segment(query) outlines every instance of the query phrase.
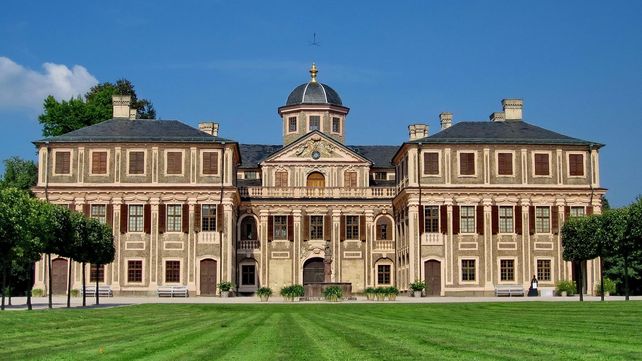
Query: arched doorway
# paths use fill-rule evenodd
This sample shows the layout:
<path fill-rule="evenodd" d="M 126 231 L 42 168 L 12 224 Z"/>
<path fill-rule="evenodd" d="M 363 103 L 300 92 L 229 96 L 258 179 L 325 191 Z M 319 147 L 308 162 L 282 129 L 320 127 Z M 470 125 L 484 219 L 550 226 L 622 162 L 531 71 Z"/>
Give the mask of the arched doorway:
<path fill-rule="evenodd" d="M 68 260 L 61 258 L 57 258 L 52 261 L 52 268 L 51 272 L 52 276 L 52 294 L 57 295 L 63 295 L 67 293 L 67 284 L 68 278 L 67 274 L 68 270 Z"/>
<path fill-rule="evenodd" d="M 217 262 L 212 259 L 204 259 L 200 261 L 200 295 L 216 295 L 217 279 Z"/>
<path fill-rule="evenodd" d="M 441 262 L 434 260 L 430 260 L 425 262 L 424 267 L 426 288 L 425 293 L 428 296 L 441 296 Z"/>
<path fill-rule="evenodd" d="M 308 187 L 317 187 L 321 188 L 325 187 L 325 178 L 323 174 L 319 172 L 313 172 L 308 175 L 306 185 Z"/>
<path fill-rule="evenodd" d="M 311 258 L 304 263 L 303 270 L 303 283 L 306 284 L 308 283 L 323 282 L 325 281 L 325 266 L 323 258 Z"/>

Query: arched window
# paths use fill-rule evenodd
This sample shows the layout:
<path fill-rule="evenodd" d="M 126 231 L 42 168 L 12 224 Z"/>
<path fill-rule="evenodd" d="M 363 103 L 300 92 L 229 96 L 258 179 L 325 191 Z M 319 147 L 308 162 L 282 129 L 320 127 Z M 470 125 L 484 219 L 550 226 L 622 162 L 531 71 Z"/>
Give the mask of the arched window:
<path fill-rule="evenodd" d="M 376 240 L 392 240 L 392 233 L 393 229 L 391 220 L 387 217 L 384 216 L 379 218 L 376 223 Z"/>
<path fill-rule="evenodd" d="M 257 240 L 257 230 L 255 218 L 251 216 L 247 216 L 242 220 L 241 225 L 241 240 Z"/>
<path fill-rule="evenodd" d="M 308 175 L 306 183 L 307 187 L 321 187 L 321 188 L 325 187 L 325 177 L 319 172 L 313 172 Z"/>

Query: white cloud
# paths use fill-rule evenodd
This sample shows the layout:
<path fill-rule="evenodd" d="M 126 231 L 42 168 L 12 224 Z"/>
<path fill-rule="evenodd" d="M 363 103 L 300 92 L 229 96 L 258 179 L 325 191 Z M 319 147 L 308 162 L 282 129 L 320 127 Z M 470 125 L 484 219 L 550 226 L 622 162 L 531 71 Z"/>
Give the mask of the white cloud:
<path fill-rule="evenodd" d="M 49 95 L 53 95 L 57 100 L 68 99 L 86 93 L 92 86 L 98 83 L 97 79 L 83 66 L 75 65 L 70 68 L 65 65 L 50 63 L 44 63 L 42 72 L 30 69 L 16 63 L 9 58 L 0 56 L 0 110 L 7 109 L 26 108 L 32 110 L 40 110 L 44 99 Z"/>

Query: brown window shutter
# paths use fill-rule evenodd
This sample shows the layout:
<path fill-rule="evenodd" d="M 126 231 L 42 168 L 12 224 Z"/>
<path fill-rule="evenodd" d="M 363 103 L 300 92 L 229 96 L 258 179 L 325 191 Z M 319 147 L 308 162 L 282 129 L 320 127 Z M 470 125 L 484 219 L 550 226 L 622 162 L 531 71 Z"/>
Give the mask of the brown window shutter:
<path fill-rule="evenodd" d="M 522 235 L 523 231 L 522 230 L 522 211 L 521 206 L 517 205 L 514 208 L 514 217 L 515 231 L 518 235 Z"/>
<path fill-rule="evenodd" d="M 419 236 L 423 235 L 423 234 L 425 231 L 425 209 L 423 205 L 419 205 L 418 208 L 419 219 L 418 220 L 419 232 Z"/>
<path fill-rule="evenodd" d="M 112 204 L 108 204 L 106 207 L 106 221 L 107 225 L 111 228 L 113 228 L 113 206 Z"/>
<path fill-rule="evenodd" d="M 222 204 L 218 204 L 216 208 L 216 230 L 219 232 L 223 232 L 225 227 L 224 222 L 224 215 L 223 206 Z"/>
<path fill-rule="evenodd" d="M 68 205 L 68 209 L 72 211 L 75 211 L 76 207 L 75 209 L 75 203 L 71 202 L 73 203 L 69 203 Z"/>
<path fill-rule="evenodd" d="M 535 207 L 533 206 L 529 206 L 529 232 L 531 235 L 535 234 Z"/>
<path fill-rule="evenodd" d="M 593 206 L 587 206 L 586 210 L 586 214 L 588 215 L 592 215 L 593 213 Z"/>
<path fill-rule="evenodd" d="M 267 234 L 268 241 L 272 241 L 273 240 L 274 232 L 274 217 L 275 216 L 272 215 L 268 216 L 268 236 Z"/>
<path fill-rule="evenodd" d="M 183 204 L 182 209 L 182 230 L 185 234 L 189 232 L 189 205 L 187 204 Z"/>
<path fill-rule="evenodd" d="M 360 223 L 359 230 L 360 238 L 364 243 L 366 240 L 366 217 L 363 215 L 361 215 L 360 218 Z"/>
<path fill-rule="evenodd" d="M 149 204 L 145 204 L 144 207 L 144 232 L 149 234 L 150 232 L 151 234 L 151 205 Z"/>
<path fill-rule="evenodd" d="M 460 206 L 453 206 L 453 234 L 459 234 L 460 230 Z"/>
<path fill-rule="evenodd" d="M 309 240 L 310 238 L 310 217 L 309 215 L 305 215 L 304 217 L 303 215 L 303 224 L 304 228 L 303 235 L 303 240 Z"/>
<path fill-rule="evenodd" d="M 331 214 L 326 214 L 324 217 L 324 239 L 328 241 L 332 239 L 332 218 Z"/>
<path fill-rule="evenodd" d="M 485 221 L 484 216 L 484 206 L 480 205 L 479 204 L 476 208 L 476 212 L 477 224 L 476 222 L 477 229 L 477 233 L 481 235 L 482 234 L 484 234 L 484 225 Z"/>
<path fill-rule="evenodd" d="M 128 206 L 125 204 L 121 204 L 120 223 L 120 232 L 124 234 L 125 233 L 127 232 L 128 216 Z"/>
<path fill-rule="evenodd" d="M 83 214 L 87 217 L 91 216 L 90 215 L 90 204 L 86 203 L 84 204 L 83 205 Z"/>
<path fill-rule="evenodd" d="M 159 233 L 164 233 L 166 229 L 166 205 L 164 204 L 160 204 L 159 207 L 159 217 L 158 221 L 159 227 Z"/>
<path fill-rule="evenodd" d="M 551 207 L 551 214 L 552 222 L 551 220 L 552 230 L 554 234 L 558 234 L 559 232 L 559 208 L 555 205 Z"/>
<path fill-rule="evenodd" d="M 447 234 L 448 232 L 448 227 L 447 229 L 448 224 L 447 215 L 447 207 L 446 205 L 442 205 L 441 207 L 440 205 L 440 222 L 441 230 L 442 234 Z"/>
<path fill-rule="evenodd" d="M 570 215 L 570 206 L 565 206 L 564 209 L 564 220 L 567 221 L 569 219 Z"/>
<path fill-rule="evenodd" d="M 346 220 L 345 215 L 341 215 L 340 220 L 340 240 L 343 241 L 346 239 Z"/>
<path fill-rule="evenodd" d="M 199 232 L 200 231 L 201 223 L 201 206 L 202 205 L 198 204 L 193 208 L 195 209 L 194 214 L 194 228 L 195 232 Z"/>
<path fill-rule="evenodd" d="M 492 235 L 498 234 L 499 228 L 499 221 L 498 206 L 492 206 L 491 209 L 492 230 Z"/>
<path fill-rule="evenodd" d="M 287 229 L 288 239 L 291 241 L 295 240 L 294 239 L 294 230 L 293 217 L 292 215 L 288 215 L 287 218 Z"/>

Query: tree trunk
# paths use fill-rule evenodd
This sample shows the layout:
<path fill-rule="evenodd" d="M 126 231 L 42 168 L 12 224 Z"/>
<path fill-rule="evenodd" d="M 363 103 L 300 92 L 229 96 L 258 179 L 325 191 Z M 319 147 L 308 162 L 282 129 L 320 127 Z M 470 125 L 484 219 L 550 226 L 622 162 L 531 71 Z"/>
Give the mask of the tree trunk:
<path fill-rule="evenodd" d="M 68 276 L 67 295 L 67 308 L 70 308 L 71 288 L 72 276 L 71 278 L 72 266 L 72 262 L 71 257 L 68 262 Z"/>
<path fill-rule="evenodd" d="M 32 310 L 32 302 L 31 298 L 32 296 L 33 282 L 32 278 L 34 273 L 34 263 L 31 263 L 29 267 L 28 281 L 27 298 L 27 308 L 28 310 Z"/>
<path fill-rule="evenodd" d="M 82 306 L 85 307 L 86 305 L 86 292 L 85 273 L 85 262 L 83 262 L 82 265 Z"/>
<path fill-rule="evenodd" d="M 583 302 L 583 275 L 582 262 L 579 262 L 578 265 L 579 272 L 578 273 L 578 280 L 579 298 L 580 302 Z"/>
<path fill-rule="evenodd" d="M 95 288 L 96 292 L 95 293 L 96 305 L 99 305 L 99 280 L 98 276 L 99 272 L 99 266 L 97 263 L 95 266 L 96 268 L 95 273 L 96 283 Z"/>
<path fill-rule="evenodd" d="M 604 281 L 603 262 L 602 257 L 600 257 L 600 287 L 601 297 L 601 301 L 604 301 L 605 299 L 604 286 Z"/>
<path fill-rule="evenodd" d="M 8 306 L 12 306 L 12 291 L 13 291 L 11 287 L 11 269 L 8 273 L 8 279 L 5 290 L 6 289 L 7 290 Z"/>
<path fill-rule="evenodd" d="M 625 296 L 625 300 L 628 301 L 629 299 L 629 283 L 628 264 L 628 255 L 624 255 L 624 276 Z"/>
<path fill-rule="evenodd" d="M 0 290 L 2 294 L 2 298 L 0 308 L 0 310 L 5 310 L 5 294 L 4 290 L 6 286 L 6 275 L 7 271 L 6 266 L 3 266 L 2 275 L 2 289 Z"/>
<path fill-rule="evenodd" d="M 48 308 L 52 310 L 52 268 L 51 257 L 51 253 L 47 254 L 48 282 L 48 293 Z"/>

